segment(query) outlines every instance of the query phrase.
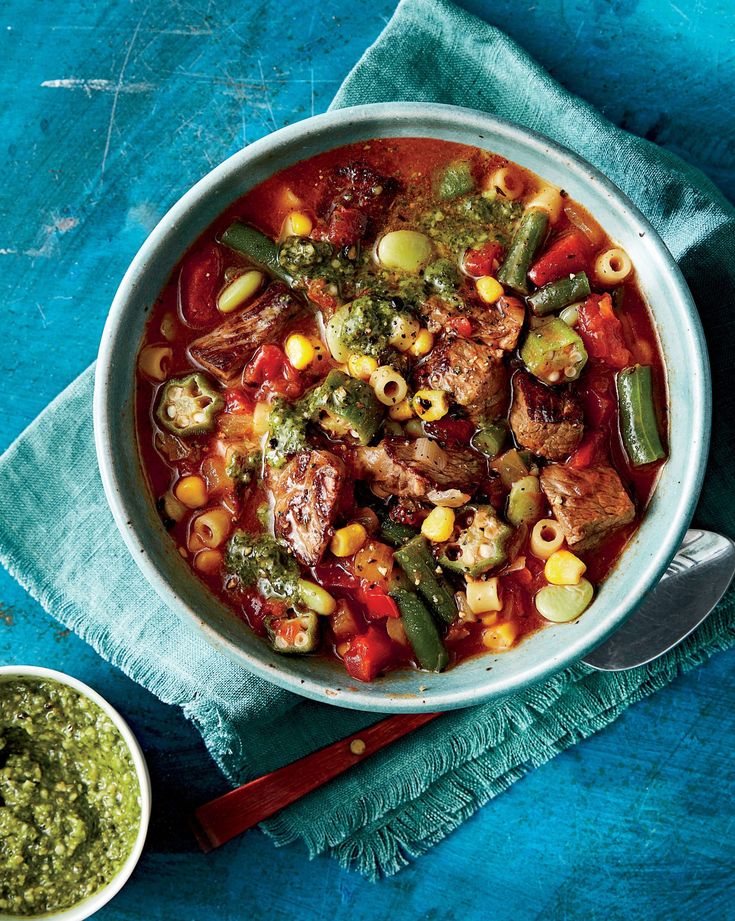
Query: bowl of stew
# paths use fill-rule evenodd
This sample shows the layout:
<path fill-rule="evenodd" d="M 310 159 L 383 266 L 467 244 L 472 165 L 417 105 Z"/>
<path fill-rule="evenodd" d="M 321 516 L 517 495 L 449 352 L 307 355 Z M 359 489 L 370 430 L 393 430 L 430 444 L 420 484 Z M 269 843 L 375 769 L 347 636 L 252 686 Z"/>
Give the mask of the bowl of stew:
<path fill-rule="evenodd" d="M 619 626 L 661 576 L 689 522 L 701 486 L 709 437 L 710 389 L 706 349 L 697 313 L 679 269 L 650 224 L 614 185 L 576 155 L 536 133 L 477 111 L 439 105 L 388 103 L 337 111 L 282 129 L 231 157 L 186 193 L 149 236 L 122 281 L 103 333 L 95 387 L 95 434 L 102 478 L 113 514 L 138 566 L 167 604 L 242 666 L 298 694 L 348 707 L 397 712 L 460 707 L 525 687 L 578 660 Z"/>

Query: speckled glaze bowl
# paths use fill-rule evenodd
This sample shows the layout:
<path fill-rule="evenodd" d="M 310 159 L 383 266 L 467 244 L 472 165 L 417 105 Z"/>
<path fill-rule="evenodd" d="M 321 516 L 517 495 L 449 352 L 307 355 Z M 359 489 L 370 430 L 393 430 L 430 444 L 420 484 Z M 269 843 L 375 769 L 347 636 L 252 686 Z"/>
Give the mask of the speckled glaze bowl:
<path fill-rule="evenodd" d="M 622 193 L 596 169 L 563 147 L 526 129 L 475 110 L 434 104 L 382 103 L 334 111 L 282 129 L 240 151 L 207 175 L 179 200 L 150 235 L 131 264 L 114 299 L 102 339 L 97 369 L 94 412 L 97 453 L 106 494 L 116 521 L 136 563 L 164 601 L 213 644 L 245 668 L 300 695 L 346 707 L 382 712 L 409 712 L 450 709 L 482 702 L 538 682 L 581 658 L 621 625 L 659 578 L 673 556 L 692 515 L 701 486 L 709 441 L 711 393 L 706 345 L 693 300 L 678 267 L 652 226 Z M 434 137 L 496 151 L 564 189 L 591 212 L 632 258 L 644 294 L 653 310 L 667 371 L 671 410 L 670 456 L 642 525 L 587 612 L 573 625 L 550 625 L 506 654 L 478 656 L 440 675 L 408 670 L 394 672 L 366 686 L 352 681 L 338 663 L 321 658 L 277 656 L 198 581 L 165 532 L 146 488 L 137 453 L 134 422 L 134 379 L 136 355 L 151 307 L 183 252 L 230 203 L 276 171 L 325 150 L 361 140 L 395 136 Z"/>
<path fill-rule="evenodd" d="M 78 679 L 56 670 L 30 665 L 0 666 L 0 683 L 17 678 L 42 680 L 66 685 L 93 702 L 104 712 L 117 729 L 130 753 L 140 789 L 140 822 L 135 842 L 129 855 L 116 874 L 102 888 L 82 901 L 63 910 L 39 915 L 8 915 L 0 913 L 0 921 L 83 921 L 97 912 L 119 892 L 131 876 L 143 852 L 151 813 L 151 782 L 145 758 L 138 742 L 129 726 L 117 710 L 97 692 Z"/>

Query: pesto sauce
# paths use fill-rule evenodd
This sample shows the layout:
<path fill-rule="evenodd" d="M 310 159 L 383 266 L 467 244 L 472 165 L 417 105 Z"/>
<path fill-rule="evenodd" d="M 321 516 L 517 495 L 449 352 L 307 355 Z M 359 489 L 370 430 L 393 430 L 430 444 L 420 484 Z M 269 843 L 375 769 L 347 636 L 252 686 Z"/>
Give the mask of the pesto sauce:
<path fill-rule="evenodd" d="M 0 682 L 0 913 L 34 915 L 69 908 L 101 889 L 116 875 L 134 847 L 141 820 L 140 787 L 131 755 L 120 733 L 104 712 L 93 702 L 66 685 L 42 679 L 20 678 Z"/>
<path fill-rule="evenodd" d="M 243 586 L 256 588 L 264 597 L 293 602 L 298 593 L 298 581 L 301 575 L 299 566 L 295 559 L 275 538 L 268 534 L 255 535 L 239 530 L 233 534 L 228 543 L 225 558 L 225 566 L 228 572 L 238 577 Z"/>

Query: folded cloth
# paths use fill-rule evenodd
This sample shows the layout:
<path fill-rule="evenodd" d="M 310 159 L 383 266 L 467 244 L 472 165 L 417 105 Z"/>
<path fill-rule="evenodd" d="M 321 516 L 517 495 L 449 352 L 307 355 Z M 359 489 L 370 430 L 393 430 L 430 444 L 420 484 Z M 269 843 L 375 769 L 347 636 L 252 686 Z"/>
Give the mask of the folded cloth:
<path fill-rule="evenodd" d="M 178 704 L 199 729 L 213 757 L 233 784 L 276 767 L 375 721 L 376 717 L 302 700 L 236 667 L 167 609 L 142 577 L 120 538 L 105 501 L 95 459 L 92 424 L 92 368 L 61 394 L 0 458 L 0 560 L 50 613 L 93 645 L 99 653 L 168 703 Z M 334 106 L 396 99 L 436 101 L 475 106 L 531 127 L 573 148 L 613 179 L 650 219 L 682 267 L 697 302 L 710 345 L 715 387 L 715 419 L 712 455 L 696 521 L 703 526 L 733 534 L 735 495 L 731 489 L 735 417 L 733 391 L 724 380 L 735 350 L 733 243 L 735 239 L 735 211 L 702 174 L 668 153 L 611 125 L 589 106 L 565 91 L 503 33 L 442 0 L 404 0 L 378 41 L 365 54 L 338 93 Z M 507 701 L 447 714 L 262 825 L 278 845 L 302 839 L 312 853 L 327 852 L 370 878 L 393 873 L 439 840 L 526 772 L 610 723 L 627 707 L 735 641 L 735 595 L 731 592 L 715 613 L 686 643 L 656 663 L 622 674 L 602 674 L 579 665 Z"/>

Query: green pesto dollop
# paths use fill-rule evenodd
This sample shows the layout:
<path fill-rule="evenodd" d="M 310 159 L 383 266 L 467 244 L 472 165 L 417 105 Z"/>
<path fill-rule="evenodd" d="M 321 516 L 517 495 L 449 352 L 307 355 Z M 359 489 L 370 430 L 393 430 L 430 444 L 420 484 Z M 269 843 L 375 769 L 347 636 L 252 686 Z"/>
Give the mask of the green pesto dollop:
<path fill-rule="evenodd" d="M 68 686 L 52 681 L 21 677 L 0 682 L 0 892 L 0 914 L 34 915 L 67 909 L 98 891 L 116 875 L 132 850 L 141 823 L 140 787 L 129 750 L 114 724 L 97 705 Z"/>
<path fill-rule="evenodd" d="M 264 597 L 291 602 L 298 596 L 298 583 L 301 573 L 298 564 L 294 558 L 275 538 L 268 534 L 254 535 L 241 530 L 236 530 L 228 541 L 225 557 L 225 566 L 228 572 L 238 578 L 243 586 L 256 587 Z"/>

